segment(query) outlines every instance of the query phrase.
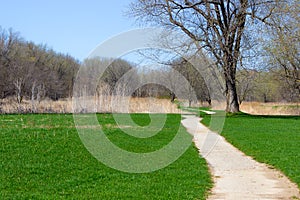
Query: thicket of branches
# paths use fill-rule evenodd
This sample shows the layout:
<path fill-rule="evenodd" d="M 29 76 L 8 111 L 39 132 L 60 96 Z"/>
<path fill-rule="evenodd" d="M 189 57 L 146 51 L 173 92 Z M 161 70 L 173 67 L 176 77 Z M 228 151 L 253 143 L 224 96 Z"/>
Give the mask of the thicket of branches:
<path fill-rule="evenodd" d="M 264 70 L 270 70 L 270 66 L 276 69 L 272 72 L 279 72 L 288 84 L 295 89 L 299 91 L 299 0 L 216 0 L 212 1 L 206 0 L 133 0 L 129 10 L 129 15 L 135 19 L 143 25 L 148 24 L 165 28 L 167 30 L 171 31 L 175 30 L 185 34 L 191 41 L 187 43 L 183 43 L 182 46 L 189 46 L 192 42 L 199 51 L 206 52 L 209 57 L 221 70 L 225 81 L 224 88 L 224 93 L 227 99 L 227 112 L 239 112 L 239 101 L 237 87 L 237 72 L 250 64 L 258 65 L 255 60 L 261 59 L 262 53 L 269 57 L 265 60 L 271 65 L 259 66 L 251 66 L 251 68 L 264 68 Z M 269 48 L 266 48 L 268 42 L 270 42 Z"/>
<path fill-rule="evenodd" d="M 17 102 L 21 103 L 24 98 L 30 99 L 32 101 L 40 101 L 45 98 L 49 98 L 55 100 L 62 98 L 70 97 L 73 86 L 74 77 L 79 67 L 79 62 L 71 56 L 57 53 L 45 45 L 37 45 L 32 42 L 26 41 L 11 29 L 9 31 L 0 28 L 0 89 L 0 98 L 6 98 L 11 96 L 15 97 Z"/>

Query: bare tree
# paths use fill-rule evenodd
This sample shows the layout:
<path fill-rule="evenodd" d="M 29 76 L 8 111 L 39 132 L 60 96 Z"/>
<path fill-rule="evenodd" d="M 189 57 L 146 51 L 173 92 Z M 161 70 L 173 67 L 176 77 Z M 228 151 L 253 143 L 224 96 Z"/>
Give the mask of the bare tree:
<path fill-rule="evenodd" d="M 0 27 L 0 71 L 1 69 L 0 78 L 0 84 L 1 96 L 2 98 L 6 97 L 10 95 L 14 95 L 14 87 L 16 87 L 12 84 L 10 84 L 11 80 L 10 81 L 11 73 L 10 75 L 11 70 L 16 64 L 15 60 L 13 60 L 14 56 L 15 52 L 16 54 L 15 48 L 20 41 L 21 43 L 21 40 L 18 33 L 16 33 L 11 29 L 10 28 L 8 32 Z M 16 84 L 19 85 L 21 84 Z"/>
<path fill-rule="evenodd" d="M 21 42 L 15 44 L 13 48 L 11 50 L 10 55 L 9 74 L 10 80 L 13 84 L 15 88 L 15 93 L 17 101 L 19 105 L 22 101 L 25 94 L 25 88 L 27 81 L 28 81 L 31 74 L 29 72 L 31 71 L 32 63 L 29 62 L 27 58 L 28 58 L 26 54 L 26 48 L 25 43 Z"/>
<path fill-rule="evenodd" d="M 207 87 L 205 81 L 199 71 L 193 67 L 191 63 L 190 63 L 186 60 L 182 58 L 183 59 L 175 60 L 172 65 L 172 68 L 176 70 L 187 79 L 190 85 L 189 85 L 187 89 L 188 91 L 188 95 L 189 105 L 190 107 L 193 100 L 193 92 L 195 92 L 197 96 L 197 99 L 201 101 L 202 102 L 207 101 L 210 106 L 211 102 L 211 98 Z"/>
<path fill-rule="evenodd" d="M 299 101 L 300 97 L 300 14 L 299 16 L 300 10 L 300 0 L 288 0 L 281 4 L 275 9 L 275 13 L 272 17 L 272 22 L 277 25 L 269 29 L 269 38 L 268 45 L 266 48 L 267 53 L 270 57 L 269 61 L 271 65 L 271 69 L 274 74 L 285 79 L 286 84 L 290 86 L 291 93 L 294 94 L 291 98 L 293 100 Z"/>
<path fill-rule="evenodd" d="M 255 70 L 251 70 L 241 69 L 243 70 L 239 70 L 238 69 L 236 78 L 237 80 L 237 89 L 239 101 L 239 102 L 241 105 L 243 101 L 250 100 L 256 100 L 253 98 L 253 94 L 256 88 L 256 80 L 259 75 L 259 73 Z"/>
<path fill-rule="evenodd" d="M 135 0 L 131 5 L 130 15 L 143 22 L 154 24 L 158 24 L 171 29 L 178 29 L 182 31 L 194 41 L 199 49 L 207 51 L 215 61 L 217 65 L 221 67 L 225 78 L 226 86 L 225 92 L 227 100 L 227 112 L 239 112 L 239 107 L 236 89 L 236 70 L 241 54 L 242 45 L 244 41 L 243 37 L 246 29 L 251 24 L 246 22 L 250 18 L 267 23 L 274 7 L 272 0 L 225 0 L 227 1 L 219 0 L 212 1 L 206 0 Z"/>

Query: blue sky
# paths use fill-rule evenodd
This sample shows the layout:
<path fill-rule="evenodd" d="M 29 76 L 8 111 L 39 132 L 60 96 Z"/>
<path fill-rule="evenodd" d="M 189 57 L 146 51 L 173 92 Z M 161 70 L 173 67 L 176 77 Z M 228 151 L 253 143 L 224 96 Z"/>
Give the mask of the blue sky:
<path fill-rule="evenodd" d="M 115 35 L 138 27 L 134 25 L 134 20 L 123 16 L 126 9 L 131 0 L 62 0 L 0 0 L 0 26 L 5 29 L 11 28 L 15 31 L 19 32 L 24 39 L 35 42 L 37 44 L 46 44 L 58 52 L 67 53 L 80 60 L 86 58 L 93 49 L 99 44 Z"/>

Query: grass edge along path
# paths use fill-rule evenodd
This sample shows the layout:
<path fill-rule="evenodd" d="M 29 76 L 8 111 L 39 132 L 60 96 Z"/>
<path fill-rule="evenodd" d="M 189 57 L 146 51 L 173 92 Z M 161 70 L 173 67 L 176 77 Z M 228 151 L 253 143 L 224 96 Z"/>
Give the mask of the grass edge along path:
<path fill-rule="evenodd" d="M 224 127 L 221 134 L 224 138 L 234 146 L 242 151 L 247 155 L 250 156 L 259 162 L 265 163 L 272 167 L 274 167 L 281 172 L 298 185 L 300 189 L 300 116 L 261 116 L 251 115 L 243 113 L 227 115 Z M 201 112 L 202 121 L 200 122 L 209 127 L 211 116 Z M 209 128 L 213 130 L 213 126 Z"/>
<path fill-rule="evenodd" d="M 102 164 L 89 154 L 81 142 L 75 128 L 72 115 L 58 114 L 31 114 L 29 115 L 0 115 L 0 153 L 1 157 L 0 164 L 0 199 L 205 199 L 212 186 L 212 180 L 205 160 L 199 156 L 195 147 L 191 146 L 185 154 L 175 162 L 166 168 L 147 174 L 130 174 L 114 170 Z M 111 114 L 98 114 L 98 119 L 109 131 L 110 137 L 118 142 L 119 136 L 123 134 L 116 126 Z M 168 119 L 160 135 L 160 140 L 174 132 L 174 127 L 179 127 L 181 119 L 180 115 L 168 115 Z M 132 116 L 140 125 L 146 125 L 149 120 L 148 114 L 137 114 Z M 136 145 L 136 152 L 145 151 L 145 148 L 139 149 L 139 143 L 130 140 L 130 145 Z"/>

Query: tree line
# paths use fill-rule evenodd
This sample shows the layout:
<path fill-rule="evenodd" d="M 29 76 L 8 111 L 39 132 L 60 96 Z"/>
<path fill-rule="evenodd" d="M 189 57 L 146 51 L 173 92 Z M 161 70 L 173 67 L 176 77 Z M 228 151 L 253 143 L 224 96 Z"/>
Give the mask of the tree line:
<path fill-rule="evenodd" d="M 19 34 L 11 29 L 5 30 L 0 27 L 0 71 L 1 69 L 0 78 L 0 98 L 6 98 L 11 96 L 15 96 L 18 103 L 21 103 L 25 96 L 33 101 L 39 101 L 45 98 L 49 98 L 55 100 L 68 97 L 71 95 L 75 74 L 79 68 L 80 64 L 79 62 L 71 56 L 58 53 L 45 45 L 37 45 L 32 42 L 25 41 Z"/>
<path fill-rule="evenodd" d="M 169 98 L 173 101 L 176 97 L 176 93 L 181 93 L 190 104 L 196 99 L 210 104 L 212 100 L 210 92 L 202 76 L 193 65 L 183 58 L 177 58 L 167 62 L 168 67 L 149 70 L 140 70 L 136 64 L 122 59 L 102 58 L 85 59 L 82 63 L 69 55 L 58 53 L 45 45 L 38 45 L 32 42 L 24 40 L 19 34 L 11 29 L 5 30 L 0 27 L 0 99 L 12 97 L 19 105 L 25 99 L 30 100 L 33 104 L 47 98 L 53 100 L 72 97 L 74 84 L 79 69 L 85 69 L 86 79 L 82 81 L 88 89 L 91 83 L 89 77 L 99 74 L 99 69 L 107 67 L 99 80 L 96 76 L 97 86 L 95 90 L 97 95 L 129 95 L 135 97 L 148 97 Z M 264 58 L 258 58 L 266 63 L 258 68 L 248 68 L 243 65 L 246 59 L 254 58 L 252 49 L 249 53 L 245 42 L 241 54 L 235 63 L 222 63 L 228 60 L 228 49 L 223 50 L 216 46 L 222 54 L 225 60 L 218 61 L 223 74 L 223 78 L 234 81 L 234 85 L 225 82 L 225 94 L 231 102 L 234 95 L 228 91 L 232 87 L 236 88 L 237 103 L 240 104 L 244 101 L 259 101 L 266 102 L 277 101 L 298 102 L 300 97 L 300 87 L 299 26 L 299 9 L 294 3 L 299 0 L 295 0 L 284 6 L 274 8 L 272 17 L 268 23 L 281 24 L 281 26 L 270 26 L 265 29 L 268 36 L 259 49 L 263 52 Z M 169 7 L 179 11 L 189 9 L 195 9 L 202 4 L 197 5 L 187 1 L 187 5 L 182 8 L 173 1 L 167 1 L 166 8 Z M 135 82 L 127 83 L 119 80 L 129 72 Z M 142 80 L 150 82 L 132 91 L 124 91 L 128 88 L 133 88 Z M 179 75 L 184 77 L 188 81 L 184 84 L 178 84 Z M 87 95 L 95 95 L 94 91 L 85 91 Z M 288 13 L 284 18 L 279 14 Z M 250 54 L 241 56 L 244 51 Z M 235 76 L 229 78 L 228 73 Z M 234 70 L 234 74 L 231 74 L 230 70 Z M 140 1 L 137 5 L 142 6 Z M 222 5 L 215 5 L 218 6 L 222 9 Z M 173 3 L 175 7 L 170 7 Z"/>

